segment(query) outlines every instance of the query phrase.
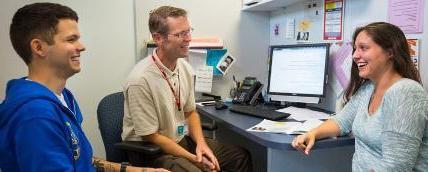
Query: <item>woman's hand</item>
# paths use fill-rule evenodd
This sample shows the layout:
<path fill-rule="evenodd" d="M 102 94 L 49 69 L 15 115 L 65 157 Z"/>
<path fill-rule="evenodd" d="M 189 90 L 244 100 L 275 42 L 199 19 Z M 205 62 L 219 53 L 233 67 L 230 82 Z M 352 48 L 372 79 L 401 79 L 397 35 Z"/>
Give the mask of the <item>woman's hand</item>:
<path fill-rule="evenodd" d="M 306 154 L 307 155 L 309 155 L 309 152 L 313 146 L 316 138 L 315 133 L 311 132 L 309 132 L 302 135 L 296 136 L 292 142 L 292 146 L 298 150 L 300 150 Z"/>

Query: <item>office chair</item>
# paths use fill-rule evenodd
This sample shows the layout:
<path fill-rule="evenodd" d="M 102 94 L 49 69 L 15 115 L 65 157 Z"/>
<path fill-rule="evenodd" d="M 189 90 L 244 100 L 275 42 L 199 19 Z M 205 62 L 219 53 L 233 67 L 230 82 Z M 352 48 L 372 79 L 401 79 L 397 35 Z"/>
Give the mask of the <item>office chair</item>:
<path fill-rule="evenodd" d="M 146 142 L 142 142 L 122 141 L 121 135 L 122 131 L 122 124 L 124 112 L 124 96 L 122 92 L 117 92 L 106 96 L 102 99 L 98 105 L 97 112 L 97 116 L 100 130 L 106 153 L 106 160 L 114 162 L 129 162 L 127 151 L 132 151 L 140 153 L 148 156 L 152 156 L 161 153 L 160 147 L 151 143 Z M 146 165 L 144 164 L 136 165 L 135 163 L 131 165 L 139 166 Z"/>
<path fill-rule="evenodd" d="M 149 160 L 157 155 L 161 153 L 160 147 L 154 144 L 148 142 L 136 141 L 122 141 L 121 135 L 122 131 L 124 111 L 124 96 L 122 92 L 117 92 L 108 95 L 103 98 L 98 105 L 97 112 L 97 116 L 100 130 L 106 153 L 106 160 L 114 162 L 129 162 L 127 152 L 136 152 L 140 154 L 145 158 Z M 203 123 L 202 126 L 203 130 L 213 131 L 218 127 L 213 123 Z M 131 164 L 137 166 L 148 166 L 149 161 L 145 161 L 140 164 Z"/>

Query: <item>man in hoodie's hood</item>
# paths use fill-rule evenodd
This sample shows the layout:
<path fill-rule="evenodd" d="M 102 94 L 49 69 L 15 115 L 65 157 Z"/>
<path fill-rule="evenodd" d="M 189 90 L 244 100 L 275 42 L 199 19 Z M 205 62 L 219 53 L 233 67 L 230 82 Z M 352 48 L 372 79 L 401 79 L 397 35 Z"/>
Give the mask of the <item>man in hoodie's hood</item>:
<path fill-rule="evenodd" d="M 68 7 L 51 3 L 35 3 L 23 7 L 16 12 L 10 26 L 10 36 L 12 44 L 17 53 L 28 66 L 28 76 L 23 78 L 9 81 L 7 85 L 5 99 L 0 105 L 0 170 L 9 172 L 18 171 L 94 171 L 92 164 L 92 149 L 81 128 L 82 116 L 76 101 L 70 91 L 65 88 L 67 79 L 80 71 L 80 53 L 86 49 L 79 41 L 80 35 L 77 25 L 78 18 L 76 13 Z"/>

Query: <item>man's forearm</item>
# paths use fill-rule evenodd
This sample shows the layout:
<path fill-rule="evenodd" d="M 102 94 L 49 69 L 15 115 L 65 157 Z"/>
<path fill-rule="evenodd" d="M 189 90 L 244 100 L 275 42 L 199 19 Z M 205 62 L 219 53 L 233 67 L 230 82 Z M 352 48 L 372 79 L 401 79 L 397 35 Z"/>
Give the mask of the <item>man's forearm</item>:
<path fill-rule="evenodd" d="M 97 157 L 93 157 L 92 161 L 93 163 L 93 165 L 97 171 L 115 171 L 119 172 L 120 170 L 120 164 L 106 161 L 106 160 L 101 159 Z"/>
<path fill-rule="evenodd" d="M 121 164 L 107 161 L 103 159 L 97 157 L 93 157 L 92 160 L 94 168 L 95 166 L 96 171 L 115 172 L 120 172 L 121 166 Z M 148 168 L 129 166 L 128 165 L 125 169 L 126 172 L 145 172 L 158 171 L 157 169 Z M 164 170 L 160 170 L 159 168 L 159 171 L 163 171 Z"/>
<path fill-rule="evenodd" d="M 189 131 L 190 135 L 194 141 L 198 144 L 203 143 L 205 143 L 205 141 L 202 130 L 199 115 L 196 111 L 194 111 L 186 113 L 187 119 L 189 126 Z"/>
<path fill-rule="evenodd" d="M 160 146 L 160 147 L 165 153 L 177 156 L 183 157 L 187 159 L 192 161 L 192 162 L 196 160 L 196 156 L 185 149 L 176 143 L 176 142 L 165 136 L 164 136 L 157 133 L 153 134 L 146 136 L 143 137 L 144 139 L 157 145 Z"/>

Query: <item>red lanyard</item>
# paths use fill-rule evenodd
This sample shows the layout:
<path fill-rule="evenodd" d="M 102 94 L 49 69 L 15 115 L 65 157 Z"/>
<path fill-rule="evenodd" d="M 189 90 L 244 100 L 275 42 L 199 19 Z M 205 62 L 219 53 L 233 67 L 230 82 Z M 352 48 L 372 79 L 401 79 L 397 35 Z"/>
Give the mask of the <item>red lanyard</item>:
<path fill-rule="evenodd" d="M 163 69 L 157 62 L 154 56 L 152 54 L 152 58 L 154 62 L 162 74 L 163 77 L 167 82 L 173 94 L 175 101 L 175 102 L 177 106 L 179 111 L 181 111 L 180 93 L 181 92 L 180 87 L 180 80 L 179 71 L 178 74 L 178 82 L 179 86 L 178 91 L 178 95 L 177 95 L 170 82 L 166 74 Z"/>

